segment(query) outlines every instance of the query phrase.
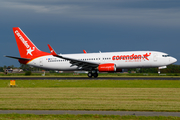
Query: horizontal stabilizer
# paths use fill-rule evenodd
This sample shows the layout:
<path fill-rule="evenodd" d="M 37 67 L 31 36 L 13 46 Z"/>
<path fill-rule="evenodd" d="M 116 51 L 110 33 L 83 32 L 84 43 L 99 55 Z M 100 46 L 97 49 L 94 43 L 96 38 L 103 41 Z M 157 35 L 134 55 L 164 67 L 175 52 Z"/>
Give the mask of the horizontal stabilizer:
<path fill-rule="evenodd" d="M 7 57 L 15 59 L 24 60 L 31 60 L 28 58 L 24 58 L 11 56 L 4 56 Z"/>

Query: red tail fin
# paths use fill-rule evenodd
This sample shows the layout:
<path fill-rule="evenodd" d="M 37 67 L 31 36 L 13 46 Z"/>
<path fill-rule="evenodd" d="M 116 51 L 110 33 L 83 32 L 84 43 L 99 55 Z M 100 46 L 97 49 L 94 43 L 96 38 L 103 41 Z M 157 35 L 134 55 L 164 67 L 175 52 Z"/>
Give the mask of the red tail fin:
<path fill-rule="evenodd" d="M 39 50 L 32 42 L 23 32 L 19 27 L 14 27 L 13 30 L 17 44 L 19 51 L 21 57 L 24 58 L 28 58 L 33 59 L 37 57 L 48 55 L 52 55 L 49 53 L 47 53 Z"/>

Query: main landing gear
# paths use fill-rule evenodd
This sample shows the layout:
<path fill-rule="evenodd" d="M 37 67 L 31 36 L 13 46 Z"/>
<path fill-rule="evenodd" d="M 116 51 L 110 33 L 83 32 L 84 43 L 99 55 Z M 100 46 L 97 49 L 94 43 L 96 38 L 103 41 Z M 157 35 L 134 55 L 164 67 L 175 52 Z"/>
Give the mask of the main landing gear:
<path fill-rule="evenodd" d="M 88 77 L 91 78 L 92 78 L 93 75 L 95 79 L 96 77 L 97 79 L 98 75 L 97 71 L 92 71 L 88 72 Z"/>

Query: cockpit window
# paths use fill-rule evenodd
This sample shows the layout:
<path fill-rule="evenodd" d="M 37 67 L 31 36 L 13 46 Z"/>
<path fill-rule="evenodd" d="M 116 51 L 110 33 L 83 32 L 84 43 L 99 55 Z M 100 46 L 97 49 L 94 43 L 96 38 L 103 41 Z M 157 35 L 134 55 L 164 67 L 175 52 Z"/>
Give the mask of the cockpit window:
<path fill-rule="evenodd" d="M 162 55 L 162 57 L 170 57 L 170 55 Z"/>

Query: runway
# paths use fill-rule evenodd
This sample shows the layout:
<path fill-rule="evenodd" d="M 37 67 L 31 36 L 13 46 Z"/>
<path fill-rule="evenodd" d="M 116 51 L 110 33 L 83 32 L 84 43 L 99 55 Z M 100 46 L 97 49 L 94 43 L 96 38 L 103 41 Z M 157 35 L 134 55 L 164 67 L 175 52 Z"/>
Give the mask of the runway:
<path fill-rule="evenodd" d="M 100 77 L 96 78 L 80 77 L 0 77 L 0 80 L 180 80 L 180 77 Z"/>
<path fill-rule="evenodd" d="M 58 114 L 71 114 L 75 115 L 82 114 L 92 114 L 109 115 L 120 115 L 122 116 L 127 115 L 144 116 L 173 116 L 180 117 L 180 112 L 153 112 L 137 111 L 81 111 L 65 110 L 0 110 L 0 114 L 10 114 L 14 113 L 21 114 L 33 114 L 40 115 L 45 114 L 43 115 L 53 114 L 57 115 Z"/>

